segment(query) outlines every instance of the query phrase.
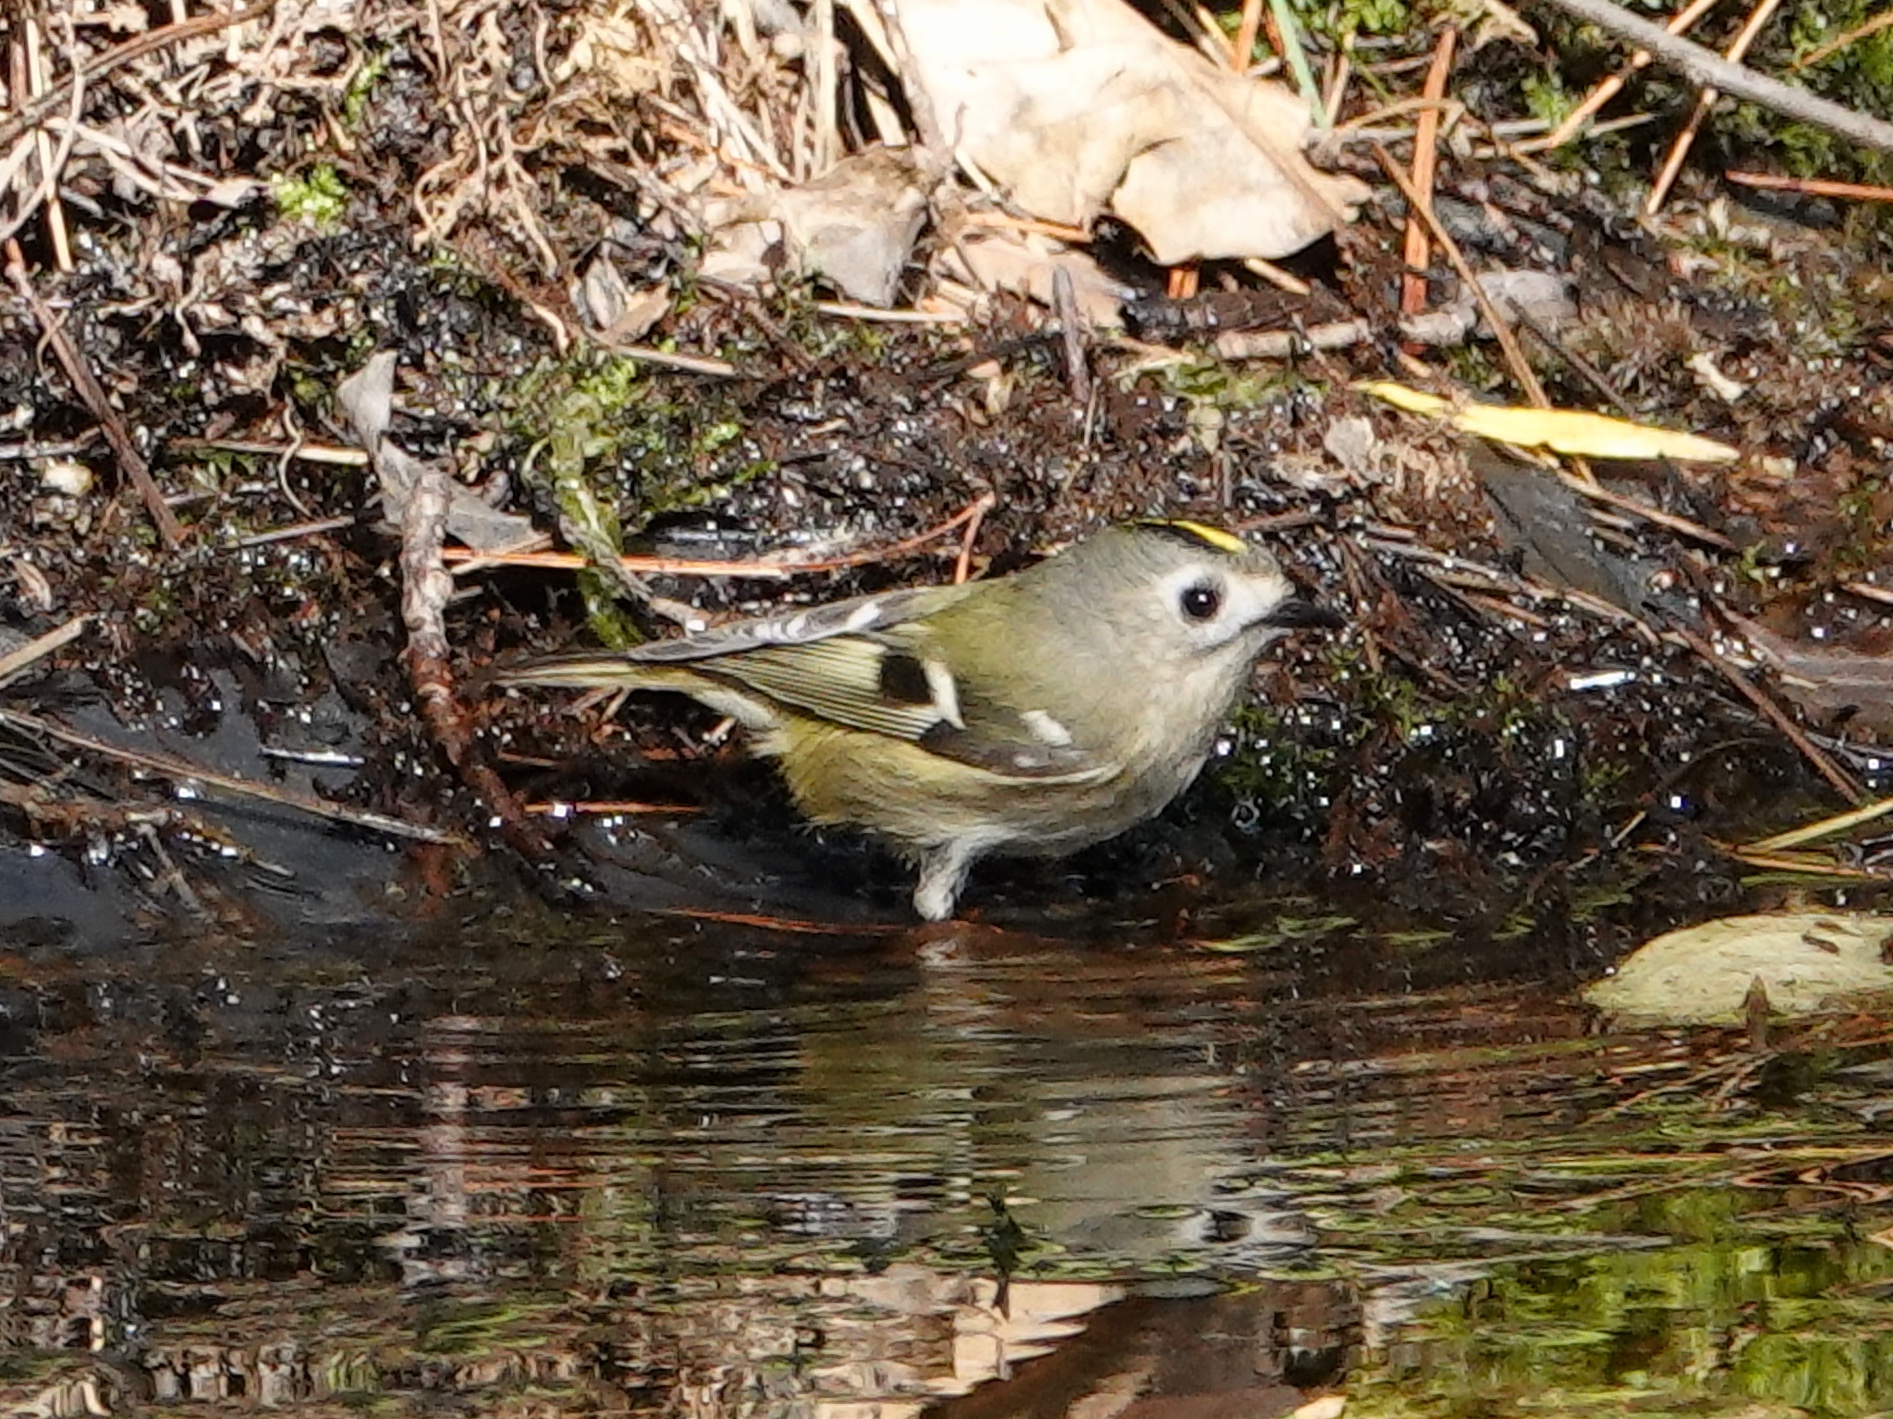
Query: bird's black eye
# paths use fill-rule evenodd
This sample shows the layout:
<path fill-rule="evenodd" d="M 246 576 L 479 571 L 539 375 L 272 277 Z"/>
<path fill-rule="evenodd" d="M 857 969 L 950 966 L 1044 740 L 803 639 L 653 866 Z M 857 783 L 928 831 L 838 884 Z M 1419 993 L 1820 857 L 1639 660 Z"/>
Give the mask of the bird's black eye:
<path fill-rule="evenodd" d="M 1180 595 L 1180 608 L 1187 619 L 1198 622 L 1208 621 L 1216 615 L 1222 605 L 1222 593 L 1215 585 L 1199 583 L 1186 588 Z"/>

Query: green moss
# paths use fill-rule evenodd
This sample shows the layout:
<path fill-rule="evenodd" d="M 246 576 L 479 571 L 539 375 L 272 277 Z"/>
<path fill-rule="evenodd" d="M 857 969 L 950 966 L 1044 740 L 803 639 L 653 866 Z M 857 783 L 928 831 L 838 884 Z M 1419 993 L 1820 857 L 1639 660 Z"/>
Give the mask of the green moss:
<path fill-rule="evenodd" d="M 1520 82 L 1529 114 L 1554 128 L 1576 107 L 1577 99 L 1565 89 L 1561 74 L 1554 70 L 1541 74 L 1526 74 Z"/>
<path fill-rule="evenodd" d="M 1224 410 L 1252 410 L 1309 386 L 1307 378 L 1290 366 L 1241 367 L 1205 358 L 1163 365 L 1155 376 L 1164 394 Z"/>
<path fill-rule="evenodd" d="M 586 352 L 541 369 L 521 385 L 513 414 L 530 446 L 523 462 L 528 480 L 543 490 L 557 509 L 565 536 L 596 563 L 621 556 L 626 532 L 662 514 L 721 501 L 731 490 L 771 470 L 774 464 L 754 456 L 744 445 L 745 424 L 722 393 L 696 385 L 664 384 L 634 357 Z M 610 575 L 588 570 L 578 582 L 594 630 L 606 644 L 621 647 L 636 643 L 640 635 L 617 605 L 618 582 Z"/>
<path fill-rule="evenodd" d="M 1408 33 L 1414 23 L 1413 7 L 1401 0 L 1332 0 L 1328 4 L 1318 0 L 1293 0 L 1292 9 L 1313 34 L 1336 40 L 1343 40 L 1356 34 L 1387 35 Z"/>
<path fill-rule="evenodd" d="M 1823 569 L 1828 576 L 1839 579 L 1875 566 L 1883 552 L 1888 500 L 1884 480 L 1870 477 L 1836 498 L 1836 516 L 1847 530 L 1834 549 Z"/>
<path fill-rule="evenodd" d="M 1500 391 L 1507 386 L 1507 377 L 1502 375 L 1495 360 L 1496 347 L 1489 348 L 1484 343 L 1468 342 L 1445 352 L 1445 364 L 1452 378 L 1465 388 L 1488 393 Z"/>
<path fill-rule="evenodd" d="M 1257 703 L 1241 707 L 1235 718 L 1239 746 L 1236 753 L 1217 770 L 1219 780 L 1230 793 L 1275 812 L 1317 801 L 1339 767 L 1340 753 L 1336 747 L 1310 744 L 1295 726 L 1288 724 L 1273 707 Z"/>
<path fill-rule="evenodd" d="M 348 197 L 347 189 L 331 163 L 316 163 L 298 178 L 280 174 L 271 180 L 271 193 L 278 210 L 285 218 L 305 220 L 324 232 L 338 229 L 346 212 Z"/>
<path fill-rule="evenodd" d="M 360 131 L 364 114 L 375 85 L 389 68 L 387 54 L 378 52 L 366 58 L 350 77 L 344 96 L 342 109 L 344 123 L 350 132 Z"/>

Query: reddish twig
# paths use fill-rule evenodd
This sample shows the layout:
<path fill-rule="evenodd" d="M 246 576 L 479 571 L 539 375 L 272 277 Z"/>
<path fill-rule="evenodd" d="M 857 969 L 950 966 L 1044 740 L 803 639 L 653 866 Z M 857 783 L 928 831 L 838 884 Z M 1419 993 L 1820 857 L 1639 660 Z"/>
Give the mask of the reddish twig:
<path fill-rule="evenodd" d="M 1822 44 L 1790 65 L 1788 72 L 1797 73 L 1821 62 L 1835 53 L 1893 24 L 1893 10 L 1887 10 L 1864 22 L 1852 30 Z"/>
<path fill-rule="evenodd" d="M 1600 81 L 1550 134 L 1527 145 L 1532 151 L 1553 150 L 1576 136 L 1586 123 L 1626 86 L 1630 77 L 1652 62 L 1654 56 L 1645 48 L 1633 52 L 1626 64 L 1615 73 Z M 1692 0 L 1691 4 L 1671 18 L 1665 28 L 1669 34 L 1682 35 L 1716 4 L 1718 0 Z"/>
<path fill-rule="evenodd" d="M 1790 119 L 1810 123 L 1865 146 L 1893 153 L 1893 123 L 1862 113 L 1734 63 L 1633 14 L 1613 0 L 1539 0 L 1652 52 L 1657 61 L 1701 86 L 1714 87 L 1727 96 L 1752 102 Z"/>
<path fill-rule="evenodd" d="M 1893 187 L 1853 183 L 1829 179 L 1805 178 L 1745 171 L 1728 171 L 1723 175 L 1730 182 L 1755 188 L 1788 191 L 1808 195 L 1867 201 L 1893 201 Z"/>
<path fill-rule="evenodd" d="M 1413 189 L 1423 195 L 1429 207 L 1435 180 L 1440 109 L 1455 52 L 1457 32 L 1451 24 L 1441 31 L 1421 96 L 1427 105 L 1421 109 L 1416 128 L 1411 176 Z M 1427 227 L 1417 210 L 1409 210 L 1405 234 L 1401 313 L 1415 316 L 1425 309 L 1427 293 L 1425 272 L 1430 259 Z"/>
<path fill-rule="evenodd" d="M 1675 141 L 1651 188 L 1644 205 L 1645 214 L 1653 216 L 1659 211 L 1685 160 L 1703 123 L 1719 97 L 1719 91 L 1711 85 L 1700 90 L 1695 107 Z M 1762 28 L 1778 8 L 1780 0 L 1759 0 L 1742 28 L 1728 46 L 1724 57 L 1730 64 L 1737 64 L 1743 59 Z"/>
<path fill-rule="evenodd" d="M 1264 0 L 1244 0 L 1237 32 L 1231 49 L 1231 67 L 1238 73 L 1246 72 L 1250 64 L 1256 40 L 1262 26 Z"/>
<path fill-rule="evenodd" d="M 963 584 L 970 578 L 973 547 L 985 513 L 996 505 L 996 495 L 989 491 L 978 498 L 969 506 L 959 554 L 955 567 L 954 584 Z"/>
<path fill-rule="evenodd" d="M 1383 146 L 1377 143 L 1373 147 L 1376 159 L 1407 200 L 1410 210 L 1421 217 L 1493 331 L 1515 380 L 1530 403 L 1540 408 L 1549 408 L 1550 404 L 1511 327 L 1476 276 L 1458 245 L 1433 211 L 1431 205 Z"/>
<path fill-rule="evenodd" d="M 881 547 L 830 557 L 798 559 L 784 557 L 743 561 L 725 561 L 626 556 L 620 559 L 628 571 L 639 574 L 780 579 L 793 575 L 846 570 L 898 559 L 942 538 L 973 519 L 982 518 L 996 503 L 993 493 L 983 493 L 949 519 L 922 532 Z M 580 554 L 555 552 L 493 553 L 446 547 L 441 555 L 448 564 L 471 563 L 579 571 L 592 564 Z"/>

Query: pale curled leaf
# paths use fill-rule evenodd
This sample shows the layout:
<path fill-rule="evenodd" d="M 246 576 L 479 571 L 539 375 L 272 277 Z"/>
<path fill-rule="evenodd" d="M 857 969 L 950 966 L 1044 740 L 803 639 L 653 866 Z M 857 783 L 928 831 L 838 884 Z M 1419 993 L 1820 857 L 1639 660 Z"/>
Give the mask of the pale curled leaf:
<path fill-rule="evenodd" d="M 369 454 L 383 498 L 384 510 L 391 524 L 405 524 L 407 502 L 425 471 L 425 465 L 386 437 L 392 421 L 396 355 L 388 350 L 374 353 L 361 370 L 341 381 L 336 394 L 361 446 Z M 493 508 L 468 489 L 449 480 L 446 532 L 477 551 L 495 551 L 519 546 L 536 536 L 529 519 Z"/>
<path fill-rule="evenodd" d="M 1390 381 L 1361 381 L 1353 387 L 1405 411 L 1442 418 L 1462 432 L 1523 448 L 1545 448 L 1563 454 L 1604 459 L 1640 459 L 1671 458 L 1686 461 L 1732 461 L 1740 456 L 1737 448 L 1699 436 L 1640 424 L 1588 411 L 1455 403 Z"/>
<path fill-rule="evenodd" d="M 1893 991 L 1893 970 L 1883 958 L 1882 949 L 1893 929 L 1893 920 L 1860 914 L 1807 912 L 1746 915 L 1715 920 L 1659 936 L 1634 952 L 1613 975 L 1586 988 L 1585 999 L 1621 1021 L 1664 1024 L 1735 1022 L 1741 1019 L 1751 990 L 1759 980 L 1772 1012 L 1808 1014 L 1832 1004 L 1844 1005 L 1862 993 Z"/>

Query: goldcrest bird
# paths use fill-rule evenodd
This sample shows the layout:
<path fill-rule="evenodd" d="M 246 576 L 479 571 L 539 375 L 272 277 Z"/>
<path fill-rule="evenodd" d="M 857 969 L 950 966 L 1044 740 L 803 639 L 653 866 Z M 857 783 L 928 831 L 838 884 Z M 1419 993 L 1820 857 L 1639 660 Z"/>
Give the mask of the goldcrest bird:
<path fill-rule="evenodd" d="M 1111 527 L 1017 574 L 955 586 L 894 591 L 726 625 L 623 652 L 581 653 L 537 661 L 499 674 L 500 683 L 678 691 L 734 719 L 756 735 L 759 752 L 777 758 L 800 811 L 815 823 L 860 826 L 881 837 L 919 867 L 913 906 L 929 921 L 950 917 L 974 860 L 989 854 L 1059 856 L 1105 840 L 1158 813 L 1197 777 L 1261 650 L 1293 628 L 1340 625 L 1336 616 L 1300 598 L 1273 556 L 1228 532 L 1193 522 L 1152 520 Z"/>

